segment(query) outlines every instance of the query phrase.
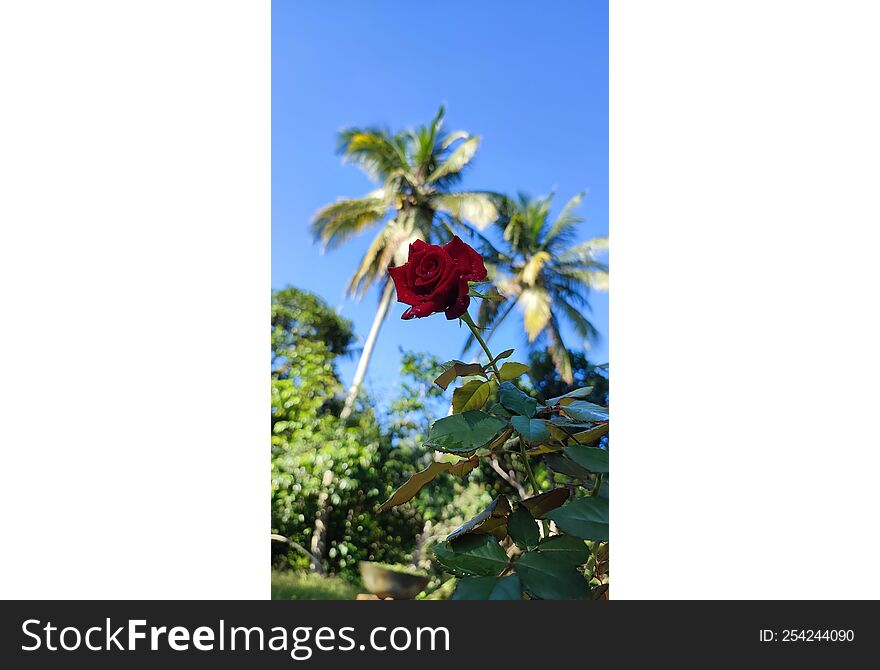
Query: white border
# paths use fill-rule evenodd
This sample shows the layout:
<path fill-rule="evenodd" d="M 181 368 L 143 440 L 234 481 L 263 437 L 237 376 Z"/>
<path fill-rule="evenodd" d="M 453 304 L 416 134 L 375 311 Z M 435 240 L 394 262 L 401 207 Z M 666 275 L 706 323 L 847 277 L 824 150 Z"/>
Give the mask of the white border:
<path fill-rule="evenodd" d="M 261 598 L 269 596 L 268 346 L 270 218 L 270 2 L 157 0 L 147 3 L 86 0 L 78 2 L 21 2 L 0 4 L 0 227 L 0 285 L 3 291 L 0 399 L 0 511 L 3 552 L 0 592 L 4 598 Z"/>

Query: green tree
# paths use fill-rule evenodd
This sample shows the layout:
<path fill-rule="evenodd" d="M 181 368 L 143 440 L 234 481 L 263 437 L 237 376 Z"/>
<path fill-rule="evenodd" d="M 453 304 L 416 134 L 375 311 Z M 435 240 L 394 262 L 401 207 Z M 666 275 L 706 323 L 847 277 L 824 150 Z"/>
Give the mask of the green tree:
<path fill-rule="evenodd" d="M 556 369 L 565 383 L 573 383 L 571 354 L 562 337 L 561 321 L 568 321 L 585 341 L 595 337 L 597 331 L 583 313 L 589 309 L 588 296 L 590 289 L 607 290 L 608 266 L 596 259 L 598 255 L 607 249 L 607 238 L 598 238 L 574 244 L 577 224 L 584 220 L 575 213 L 583 197 L 582 192 L 569 200 L 552 223 L 549 216 L 554 194 L 545 198 L 533 199 L 522 193 L 515 199 L 505 199 L 502 208 L 502 216 L 496 221 L 505 243 L 500 251 L 487 243 L 487 267 L 497 291 L 497 300 L 482 300 L 475 320 L 479 328 L 488 330 L 487 338 L 517 306 L 522 316 L 522 324 L 530 345 L 541 346 L 549 353 Z M 465 352 L 477 344 L 471 334 L 465 344 Z"/>
<path fill-rule="evenodd" d="M 378 231 L 348 284 L 349 295 L 362 296 L 375 282 L 381 285 L 381 295 L 377 311 L 360 357 L 341 416 L 344 420 L 351 414 L 382 324 L 392 300 L 394 289 L 387 273 L 388 267 L 404 263 L 410 243 L 417 239 L 442 244 L 450 239 L 455 226 L 466 220 L 482 228 L 497 218 L 496 201 L 501 197 L 494 193 L 453 190 L 462 178 L 462 171 L 475 155 L 480 139 L 463 131 L 447 132 L 442 129 L 444 110 L 442 105 L 432 123 L 414 129 L 395 133 L 379 128 L 350 128 L 339 134 L 339 151 L 347 161 L 359 167 L 380 186 L 363 197 L 351 199 L 343 198 L 319 210 L 315 215 L 312 225 L 314 236 L 327 248 L 334 248 L 367 229 L 378 227 Z"/>
<path fill-rule="evenodd" d="M 347 424 L 339 420 L 341 386 L 335 367 L 335 357 L 345 354 L 354 337 L 350 323 L 333 312 L 315 295 L 293 288 L 272 292 L 272 532 L 290 539 L 308 551 L 310 556 L 289 553 L 288 545 L 274 543 L 275 558 L 301 566 L 313 562 L 315 568 L 346 572 L 354 570 L 358 560 L 400 561 L 408 558 L 407 548 L 412 547 L 422 524 L 417 510 L 398 510 L 377 520 L 374 511 L 393 489 L 387 477 L 400 477 L 412 464 L 401 459 L 371 411 L 360 412 L 356 421 Z"/>

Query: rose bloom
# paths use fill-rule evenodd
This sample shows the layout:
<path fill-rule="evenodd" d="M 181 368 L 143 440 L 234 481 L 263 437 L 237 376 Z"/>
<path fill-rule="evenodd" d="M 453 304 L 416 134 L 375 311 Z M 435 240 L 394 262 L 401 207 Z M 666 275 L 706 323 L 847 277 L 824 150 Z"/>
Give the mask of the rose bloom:
<path fill-rule="evenodd" d="M 410 245 L 408 261 L 404 265 L 388 269 L 395 286 L 399 301 L 412 306 L 402 314 L 402 320 L 428 316 L 433 313 L 443 311 L 450 320 L 457 318 L 466 312 L 470 302 L 468 281 L 481 281 L 486 278 L 487 272 L 481 256 L 456 235 L 450 242 L 443 246 L 433 245 L 417 240 Z"/>

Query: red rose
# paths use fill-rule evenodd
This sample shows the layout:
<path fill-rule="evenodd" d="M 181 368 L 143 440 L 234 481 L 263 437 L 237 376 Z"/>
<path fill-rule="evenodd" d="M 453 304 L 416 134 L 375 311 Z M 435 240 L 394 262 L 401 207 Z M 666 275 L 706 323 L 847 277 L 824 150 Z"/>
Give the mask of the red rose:
<path fill-rule="evenodd" d="M 487 272 L 481 256 L 473 249 L 456 236 L 445 246 L 431 245 L 419 240 L 410 244 L 408 262 L 401 266 L 388 269 L 397 291 L 398 301 L 412 306 L 401 315 L 403 319 L 428 316 L 433 313 L 443 311 L 450 320 L 460 317 L 467 309 L 470 301 L 468 281 L 480 281 L 486 278 Z"/>

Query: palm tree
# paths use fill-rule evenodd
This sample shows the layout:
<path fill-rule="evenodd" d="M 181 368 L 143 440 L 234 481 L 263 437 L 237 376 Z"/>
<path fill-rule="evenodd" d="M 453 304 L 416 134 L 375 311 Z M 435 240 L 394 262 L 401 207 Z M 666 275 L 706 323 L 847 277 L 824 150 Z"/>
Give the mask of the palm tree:
<path fill-rule="evenodd" d="M 594 338 L 598 332 L 582 312 L 589 310 L 588 296 L 590 289 L 608 290 L 608 266 L 596 260 L 596 256 L 607 248 L 608 238 L 598 238 L 573 244 L 577 224 L 584 220 L 574 213 L 584 197 L 583 193 L 574 196 L 562 209 L 552 224 L 548 221 L 553 195 L 533 200 L 521 192 L 516 199 L 505 199 L 501 207 L 502 215 L 496 222 L 506 243 L 502 252 L 483 239 L 489 260 L 487 266 L 498 294 L 495 300 L 482 300 L 478 309 L 477 326 L 488 329 L 487 338 L 517 306 L 522 315 L 524 329 L 530 344 L 544 345 L 561 377 L 568 383 L 573 382 L 571 357 L 561 335 L 560 321 L 565 318 L 585 341 Z M 475 343 L 471 334 L 463 348 L 467 352 Z"/>
<path fill-rule="evenodd" d="M 405 262 L 410 243 L 417 239 L 433 243 L 446 243 L 465 219 L 479 228 L 487 226 L 499 216 L 496 204 L 502 196 L 488 192 L 451 190 L 461 180 L 463 168 L 472 160 L 481 139 L 462 131 L 448 133 L 442 130 L 443 106 L 430 124 L 395 134 L 380 128 L 351 128 L 339 133 L 339 150 L 345 160 L 358 166 L 380 187 L 360 198 L 338 200 L 315 213 L 312 228 L 315 237 L 326 248 L 334 248 L 369 228 L 378 227 L 377 233 L 348 284 L 348 295 L 362 297 L 375 282 L 381 286 L 381 295 L 377 311 L 360 357 L 341 415 L 344 420 L 350 415 L 365 375 L 382 323 L 387 315 L 394 291 L 393 283 L 388 278 L 387 267 Z"/>

